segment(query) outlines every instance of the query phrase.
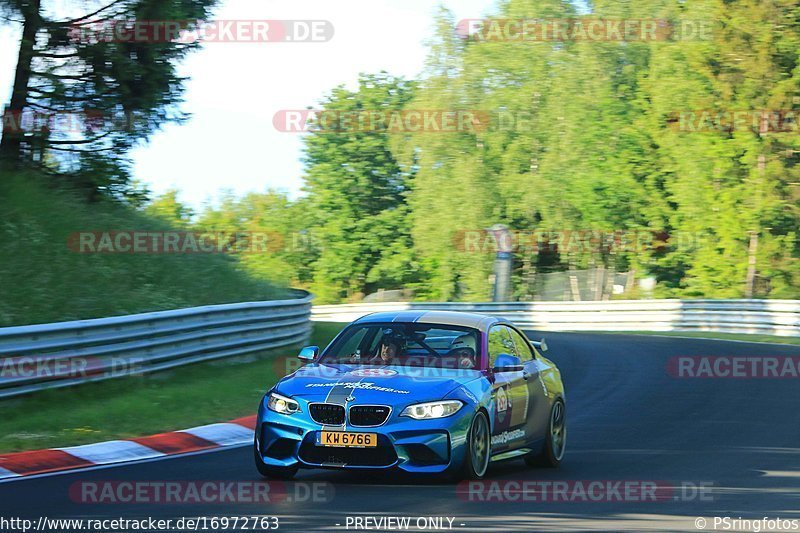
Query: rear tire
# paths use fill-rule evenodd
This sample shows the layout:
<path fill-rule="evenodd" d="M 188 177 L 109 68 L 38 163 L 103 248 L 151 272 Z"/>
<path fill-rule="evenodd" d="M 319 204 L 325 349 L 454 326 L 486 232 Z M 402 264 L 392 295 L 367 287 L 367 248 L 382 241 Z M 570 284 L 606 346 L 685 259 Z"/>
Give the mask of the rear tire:
<path fill-rule="evenodd" d="M 528 454 L 524 458 L 527 465 L 532 466 L 555 468 L 559 467 L 563 458 L 565 450 L 567 431 L 565 413 L 565 406 L 563 400 L 557 399 L 552 406 L 544 445 L 541 452 Z"/>
<path fill-rule="evenodd" d="M 276 467 L 265 465 L 259 455 L 256 447 L 254 445 L 254 458 L 256 467 L 260 475 L 266 478 L 272 479 L 289 480 L 293 478 L 298 471 L 298 467 Z"/>
<path fill-rule="evenodd" d="M 489 424 L 487 416 L 483 411 L 479 411 L 472 420 L 467 435 L 466 450 L 466 455 L 459 477 L 462 479 L 482 479 L 487 472 L 491 453 L 491 445 Z"/>

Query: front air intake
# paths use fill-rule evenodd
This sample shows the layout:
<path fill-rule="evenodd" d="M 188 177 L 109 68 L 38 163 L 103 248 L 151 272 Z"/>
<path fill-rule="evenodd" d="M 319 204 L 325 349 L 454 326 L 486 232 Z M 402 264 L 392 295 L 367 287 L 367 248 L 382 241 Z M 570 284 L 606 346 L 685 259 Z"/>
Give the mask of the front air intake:
<path fill-rule="evenodd" d="M 309 412 L 312 419 L 319 424 L 326 425 L 343 425 L 345 418 L 345 408 L 341 405 L 322 403 L 313 403 L 309 405 Z"/>
<path fill-rule="evenodd" d="M 349 424 L 353 426 L 362 427 L 372 427 L 379 426 L 386 422 L 391 412 L 391 407 L 383 405 L 357 405 L 350 407 L 349 414 Z"/>

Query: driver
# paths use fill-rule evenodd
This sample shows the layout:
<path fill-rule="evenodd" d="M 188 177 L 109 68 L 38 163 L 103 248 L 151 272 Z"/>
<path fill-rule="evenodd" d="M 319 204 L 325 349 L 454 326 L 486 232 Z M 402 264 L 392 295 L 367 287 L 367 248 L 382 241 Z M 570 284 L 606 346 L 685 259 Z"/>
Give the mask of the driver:
<path fill-rule="evenodd" d="M 391 337 L 385 337 L 381 341 L 381 345 L 379 351 L 370 361 L 370 363 L 385 364 L 390 364 L 394 362 L 396 357 L 399 355 L 401 347 L 398 339 Z"/>
<path fill-rule="evenodd" d="M 452 343 L 448 355 L 457 359 L 457 367 L 463 369 L 474 369 L 476 366 L 476 342 L 474 336 L 469 334 L 458 336 Z"/>

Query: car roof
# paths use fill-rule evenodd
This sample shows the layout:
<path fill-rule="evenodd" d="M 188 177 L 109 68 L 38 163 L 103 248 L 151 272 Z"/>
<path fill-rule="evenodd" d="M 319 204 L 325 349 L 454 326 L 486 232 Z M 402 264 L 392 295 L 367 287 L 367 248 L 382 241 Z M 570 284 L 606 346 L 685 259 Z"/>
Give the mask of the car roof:
<path fill-rule="evenodd" d="M 465 312 L 430 310 L 419 309 L 421 310 L 409 310 L 390 312 L 380 312 L 372 313 L 358 319 L 353 323 L 388 323 L 393 322 L 424 323 L 470 327 L 481 330 L 485 330 L 495 323 L 505 321 L 497 317 L 484 314 Z"/>

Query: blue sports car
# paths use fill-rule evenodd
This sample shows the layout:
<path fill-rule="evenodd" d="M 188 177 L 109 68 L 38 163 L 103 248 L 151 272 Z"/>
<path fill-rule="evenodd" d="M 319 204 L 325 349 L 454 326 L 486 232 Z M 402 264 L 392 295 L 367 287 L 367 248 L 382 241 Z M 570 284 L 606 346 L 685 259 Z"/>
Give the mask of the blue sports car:
<path fill-rule="evenodd" d="M 436 311 L 404 311 L 366 315 L 346 327 L 321 354 L 315 345 L 302 349 L 299 358 L 309 363 L 282 379 L 265 395 L 259 407 L 254 446 L 255 461 L 259 472 L 266 477 L 290 478 L 301 468 L 364 469 L 396 469 L 413 473 L 442 474 L 457 478 L 483 478 L 491 461 L 522 457 L 529 465 L 558 466 L 564 455 L 566 436 L 564 387 L 557 366 L 540 354 L 547 349 L 544 342 L 532 342 L 508 321 L 492 316 L 468 313 Z"/>

